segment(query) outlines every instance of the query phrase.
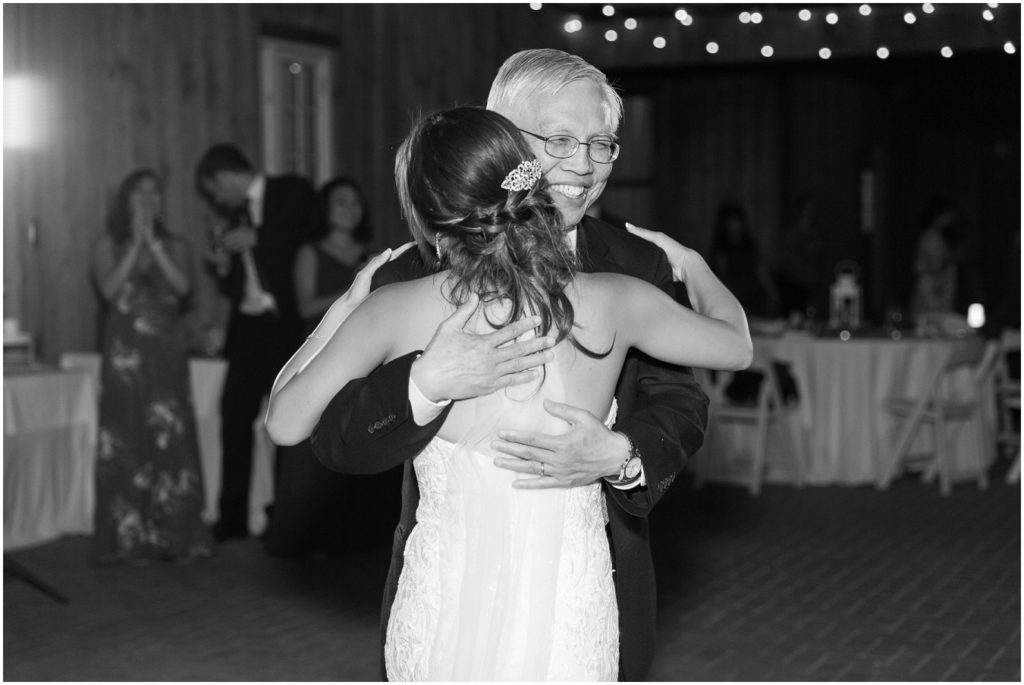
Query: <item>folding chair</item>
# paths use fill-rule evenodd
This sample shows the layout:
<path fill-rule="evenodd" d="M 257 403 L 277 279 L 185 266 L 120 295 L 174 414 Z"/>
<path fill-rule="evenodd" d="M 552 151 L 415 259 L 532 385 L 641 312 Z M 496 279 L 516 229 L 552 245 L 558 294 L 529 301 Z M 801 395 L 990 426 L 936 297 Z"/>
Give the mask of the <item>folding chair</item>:
<path fill-rule="evenodd" d="M 986 466 L 984 462 L 986 425 L 982 412 L 986 384 L 993 376 L 999 345 L 994 341 L 970 340 L 953 347 L 930 379 L 925 393 L 915 397 L 891 396 L 884 402 L 886 410 L 903 421 L 877 484 L 879 489 L 886 489 L 907 462 L 912 462 L 908 451 L 923 424 L 931 424 L 934 450 L 924 462 L 926 479 L 936 472 L 939 477 L 941 494 L 950 494 L 953 462 L 949 447 L 957 433 L 947 430 L 952 427 L 958 430 L 971 420 L 977 420 L 980 429 L 975 449 L 978 471 L 977 482 L 980 489 L 987 488 Z M 955 383 L 956 376 L 966 370 L 970 374 L 969 393 Z"/>
<path fill-rule="evenodd" d="M 759 373 L 761 379 L 752 402 L 738 402 L 728 398 L 727 389 L 736 375 L 730 372 L 711 372 L 701 369 L 694 370 L 709 397 L 709 427 L 723 425 L 738 425 L 747 427 L 755 433 L 752 454 L 715 454 L 714 459 L 726 467 L 736 464 L 745 474 L 744 481 L 751 495 L 759 495 L 767 465 L 768 431 L 772 423 L 781 421 L 791 439 L 793 451 L 789 453 L 797 487 L 802 487 L 804 480 L 804 466 L 806 462 L 806 447 L 802 435 L 789 416 L 796 405 L 786 405 L 780 387 L 778 372 L 773 363 L 756 360 L 746 371 Z M 719 480 L 721 468 L 711 468 L 706 451 L 695 462 L 695 485 L 700 488 L 706 480 Z"/>

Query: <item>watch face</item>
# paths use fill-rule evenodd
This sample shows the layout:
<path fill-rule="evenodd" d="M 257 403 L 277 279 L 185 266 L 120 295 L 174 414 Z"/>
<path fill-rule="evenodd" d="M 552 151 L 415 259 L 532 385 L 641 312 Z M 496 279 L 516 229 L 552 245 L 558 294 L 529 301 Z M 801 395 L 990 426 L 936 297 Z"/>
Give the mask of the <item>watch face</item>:
<path fill-rule="evenodd" d="M 639 476 L 641 469 L 641 459 L 634 457 L 627 462 L 625 470 L 625 475 L 628 480 Z"/>

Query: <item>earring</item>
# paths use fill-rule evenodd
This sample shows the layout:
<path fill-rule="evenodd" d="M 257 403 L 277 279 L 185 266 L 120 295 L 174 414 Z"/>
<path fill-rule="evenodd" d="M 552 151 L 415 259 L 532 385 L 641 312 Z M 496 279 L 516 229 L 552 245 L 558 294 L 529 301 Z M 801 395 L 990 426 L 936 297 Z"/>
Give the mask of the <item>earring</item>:
<path fill-rule="evenodd" d="M 439 263 L 441 262 L 442 258 L 441 254 L 440 239 L 439 237 L 435 236 L 435 245 L 437 258 Z"/>

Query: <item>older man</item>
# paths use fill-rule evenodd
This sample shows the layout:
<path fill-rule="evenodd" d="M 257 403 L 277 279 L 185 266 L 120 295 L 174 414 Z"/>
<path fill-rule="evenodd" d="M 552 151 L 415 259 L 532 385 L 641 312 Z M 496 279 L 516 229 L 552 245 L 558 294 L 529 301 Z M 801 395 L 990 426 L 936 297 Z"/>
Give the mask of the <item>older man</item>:
<path fill-rule="evenodd" d="M 515 485 L 526 488 L 569 487 L 603 481 L 608 503 L 610 537 L 620 618 L 620 680 L 643 680 L 653 658 L 655 589 L 646 516 L 702 442 L 708 402 L 689 370 L 661 365 L 634 354 L 625 366 L 617 388 L 618 420 L 610 431 L 596 415 L 568 405 L 557 405 L 550 411 L 570 424 L 569 432 L 556 436 L 525 432 L 506 433 L 497 448 L 507 456 L 496 461 L 497 466 L 528 474 Z M 349 383 L 326 408 L 312 437 L 315 454 L 328 467 L 350 473 L 377 473 L 405 461 L 402 516 L 396 534 L 383 605 L 382 630 L 386 625 L 403 563 L 404 544 L 414 525 L 419 492 L 410 462 L 438 431 L 453 401 L 475 397 L 528 379 L 541 358 L 538 352 L 510 359 L 511 352 L 501 344 L 517 331 L 479 336 L 461 331 L 459 312 L 440 326 L 425 350 L 387 363 L 366 378 Z M 543 165 L 549 191 L 564 220 L 566 238 L 576 246 L 583 272 L 620 272 L 652 282 L 672 293 L 672 274 L 664 254 L 652 244 L 584 215 L 604 190 L 618 152 L 616 136 L 622 112 L 621 100 L 603 73 L 577 56 L 546 49 L 517 52 L 498 70 L 486 106 L 506 116 L 518 126 Z M 379 270 L 374 285 L 419 277 L 428 270 L 414 250 Z"/>

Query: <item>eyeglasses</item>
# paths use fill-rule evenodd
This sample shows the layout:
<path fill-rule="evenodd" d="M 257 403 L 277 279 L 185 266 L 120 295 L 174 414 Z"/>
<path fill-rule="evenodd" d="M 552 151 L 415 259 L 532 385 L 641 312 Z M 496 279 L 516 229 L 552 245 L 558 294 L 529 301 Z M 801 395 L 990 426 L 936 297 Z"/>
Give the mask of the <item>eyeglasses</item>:
<path fill-rule="evenodd" d="M 587 142 L 583 142 L 572 136 L 560 135 L 544 137 L 537 134 L 520 128 L 520 131 L 545 142 L 544 148 L 546 153 L 555 158 L 566 159 L 574 156 L 581 145 L 586 145 L 589 158 L 595 162 L 605 164 L 614 162 L 618 157 L 620 150 L 620 146 L 615 140 L 600 138 Z"/>

